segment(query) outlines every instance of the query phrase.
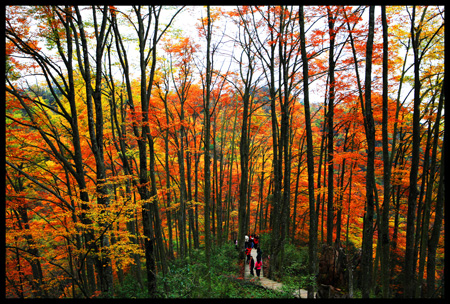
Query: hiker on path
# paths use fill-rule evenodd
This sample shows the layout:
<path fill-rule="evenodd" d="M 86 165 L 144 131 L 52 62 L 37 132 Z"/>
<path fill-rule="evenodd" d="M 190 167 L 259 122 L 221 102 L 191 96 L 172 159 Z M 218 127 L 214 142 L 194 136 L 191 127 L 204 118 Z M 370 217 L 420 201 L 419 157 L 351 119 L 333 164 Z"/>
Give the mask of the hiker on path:
<path fill-rule="evenodd" d="M 262 261 L 260 256 L 258 259 L 257 257 L 257 261 L 255 265 L 256 273 L 258 278 L 260 278 L 260 273 L 262 265 Z"/>
<path fill-rule="evenodd" d="M 254 261 L 253 256 L 250 256 L 249 266 L 250 272 L 251 275 L 254 276 L 254 272 L 253 270 L 255 265 Z"/>
<path fill-rule="evenodd" d="M 254 241 L 254 248 L 257 249 L 258 249 L 259 239 L 260 238 L 256 235 L 255 234 Z"/>
<path fill-rule="evenodd" d="M 246 250 L 247 259 L 246 262 L 249 262 L 251 254 L 251 247 L 247 247 Z"/>
<path fill-rule="evenodd" d="M 249 237 L 246 235 L 245 236 L 245 248 L 248 248 Z"/>
<path fill-rule="evenodd" d="M 262 256 L 262 252 L 260 248 L 257 248 L 257 257 L 256 258 L 260 260 Z"/>
<path fill-rule="evenodd" d="M 254 246 L 254 236 L 253 235 L 254 234 L 250 235 L 250 245 L 252 249 Z"/>

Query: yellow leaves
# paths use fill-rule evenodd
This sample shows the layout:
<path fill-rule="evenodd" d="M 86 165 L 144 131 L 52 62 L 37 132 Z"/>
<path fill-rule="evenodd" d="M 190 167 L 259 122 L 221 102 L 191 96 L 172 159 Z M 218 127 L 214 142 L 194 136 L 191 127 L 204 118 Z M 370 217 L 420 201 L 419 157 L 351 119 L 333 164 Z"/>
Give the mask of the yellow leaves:
<path fill-rule="evenodd" d="M 315 188 L 314 190 L 314 194 L 317 195 L 322 195 L 327 193 L 328 191 L 327 187 L 321 187 L 319 188 Z"/>
<path fill-rule="evenodd" d="M 166 209 L 166 211 L 178 211 L 180 207 L 180 203 L 172 203 L 169 208 L 168 206 Z"/>
<path fill-rule="evenodd" d="M 203 206 L 205 205 L 204 202 L 199 202 L 192 200 L 193 201 L 188 201 L 187 200 L 186 205 L 192 208 L 196 206 Z"/>
<path fill-rule="evenodd" d="M 108 249 L 113 258 L 112 258 L 117 266 L 124 267 L 135 264 L 135 261 L 133 257 L 135 255 L 143 256 L 144 252 L 139 246 L 139 244 L 136 244 L 132 241 L 136 236 L 132 234 L 125 230 L 119 231 L 114 231 L 114 242 L 110 245 Z"/>
<path fill-rule="evenodd" d="M 192 201 L 187 201 L 185 202 L 185 206 L 187 210 L 192 209 L 196 206 L 204 206 L 204 202 L 198 202 L 194 200 L 190 200 Z M 177 203 L 172 203 L 171 206 L 166 208 L 165 210 L 168 211 L 176 211 L 180 210 L 180 207 L 181 203 L 179 202 L 175 202 Z"/>
<path fill-rule="evenodd" d="M 46 161 L 45 160 L 45 164 L 47 168 L 51 170 L 57 166 L 57 165 L 54 161 L 50 160 Z"/>
<path fill-rule="evenodd" d="M 152 196 L 148 199 L 143 199 L 137 200 L 137 204 L 143 206 L 146 204 L 150 204 L 157 203 L 158 201 L 158 196 L 156 195 L 154 196 Z"/>

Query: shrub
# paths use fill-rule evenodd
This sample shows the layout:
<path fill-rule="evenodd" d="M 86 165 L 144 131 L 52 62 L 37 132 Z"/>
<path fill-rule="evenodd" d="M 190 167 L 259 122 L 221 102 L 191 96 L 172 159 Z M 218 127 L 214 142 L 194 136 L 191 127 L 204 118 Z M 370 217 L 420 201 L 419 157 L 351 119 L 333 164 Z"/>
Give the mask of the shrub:
<path fill-rule="evenodd" d="M 309 258 L 308 255 L 308 249 L 304 247 L 297 248 L 295 245 L 287 243 L 284 247 L 284 256 L 282 270 L 283 274 L 288 276 L 292 276 L 307 275 L 308 271 L 307 267 Z"/>
<path fill-rule="evenodd" d="M 128 274 L 129 275 L 126 275 L 122 284 L 115 286 L 115 297 L 118 298 L 147 298 L 148 296 L 147 292 L 144 288 L 144 290 L 140 287 L 138 282 L 132 275 Z M 145 287 L 146 281 L 146 280 L 145 280 L 144 285 Z"/>

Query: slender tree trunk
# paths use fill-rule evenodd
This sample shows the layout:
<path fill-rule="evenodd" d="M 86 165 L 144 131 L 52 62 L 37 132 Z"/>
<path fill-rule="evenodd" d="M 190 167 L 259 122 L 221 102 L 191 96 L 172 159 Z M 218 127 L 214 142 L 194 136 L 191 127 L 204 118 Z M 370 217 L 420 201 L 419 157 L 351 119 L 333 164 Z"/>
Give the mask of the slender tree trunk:
<path fill-rule="evenodd" d="M 445 155 L 448 142 L 447 136 L 444 133 L 444 137 L 441 154 L 441 160 L 440 167 L 438 189 L 436 201 L 435 214 L 433 226 L 430 237 L 427 244 L 428 245 L 427 264 L 427 298 L 438 297 L 435 293 L 436 289 L 435 284 L 436 253 L 439 240 L 442 233 L 441 229 L 444 212 L 444 202 L 445 192 L 444 188 L 445 168 Z M 444 98 L 444 87 L 443 85 L 439 101 L 435 126 L 435 130 L 433 148 L 433 155 L 432 160 L 436 161 L 437 142 L 439 137 L 439 128 Z M 445 120 L 445 124 L 447 125 L 447 120 Z M 431 166 L 435 168 L 435 165 Z"/>
<path fill-rule="evenodd" d="M 91 148 L 95 159 L 96 167 L 96 185 L 98 197 L 97 200 L 98 204 L 103 206 L 101 213 L 103 215 L 107 213 L 110 200 L 109 197 L 109 188 L 106 182 L 106 172 L 103 149 L 103 114 L 101 88 L 102 84 L 102 60 L 104 52 L 104 40 L 106 40 L 109 32 L 106 27 L 108 11 L 104 6 L 100 30 L 97 23 L 96 8 L 92 8 L 95 30 L 96 43 L 95 60 L 95 90 L 91 84 L 91 73 L 87 41 L 80 12 L 77 7 L 78 24 L 80 31 L 80 37 L 82 45 L 83 63 L 80 67 L 82 75 L 86 84 L 86 100 L 88 115 L 88 123 Z M 97 269 L 99 280 L 98 285 L 103 294 L 114 295 L 113 283 L 112 264 L 109 256 L 102 254 L 96 260 Z M 103 233 L 100 238 L 100 246 L 106 248 L 110 247 L 108 234 Z M 100 220 L 100 226 L 106 230 L 108 223 Z"/>
<path fill-rule="evenodd" d="M 204 104 L 204 122 L 205 126 L 204 137 L 204 180 L 205 188 L 204 192 L 205 208 L 205 213 L 204 217 L 205 221 L 205 240 L 206 260 L 208 272 L 206 276 L 208 290 L 211 291 L 211 275 L 210 271 L 211 267 L 211 247 L 210 224 L 210 197 L 211 193 L 210 166 L 210 136 L 211 132 L 210 119 L 210 108 L 209 110 L 210 103 L 211 81 L 211 64 L 210 57 L 211 35 L 211 24 L 210 7 L 208 4 L 207 9 L 207 28 L 206 39 L 207 47 L 206 70 L 206 88 Z"/>
<path fill-rule="evenodd" d="M 350 165 L 349 189 L 348 200 L 347 222 L 346 225 L 346 233 L 347 255 L 347 260 L 348 266 L 347 264 L 348 274 L 348 288 L 349 298 L 353 298 L 353 269 L 354 271 L 351 253 L 351 242 L 349 238 L 349 228 L 351 211 L 350 207 L 351 205 L 352 183 L 353 172 L 353 168 L 356 167 L 356 163 Z"/>
<path fill-rule="evenodd" d="M 33 292 L 33 296 L 37 298 L 48 297 L 48 294 L 43 284 L 43 275 L 40 261 L 38 258 L 40 254 L 32 235 L 30 231 L 28 211 L 26 206 L 18 206 L 15 212 L 18 222 L 19 229 L 25 231 L 24 235 L 27 245 L 28 249 L 26 250 L 31 256 L 29 263 L 31 264 L 32 274 L 32 278 L 31 283 Z M 16 186 L 11 180 L 11 184 L 16 193 L 19 193 L 25 190 L 24 189 L 22 178 L 18 177 Z M 20 261 L 17 265 L 20 267 Z M 19 165 L 20 169 L 23 166 Z"/>
<path fill-rule="evenodd" d="M 178 155 L 178 159 L 180 180 L 180 207 L 178 215 L 179 217 L 178 222 L 180 250 L 179 255 L 184 258 L 187 252 L 186 243 L 187 245 L 186 236 L 186 208 L 187 194 L 186 187 L 185 170 L 184 153 L 185 137 L 185 133 L 183 124 L 181 124 L 180 130 L 180 134 Z M 184 96 L 182 96 L 180 102 L 180 121 L 184 122 Z"/>
<path fill-rule="evenodd" d="M 303 75 L 304 97 L 305 123 L 306 130 L 307 150 L 308 183 L 309 211 L 310 217 L 309 240 L 308 246 L 309 260 L 309 275 L 315 278 L 318 273 L 317 240 L 317 221 L 314 197 L 314 164 L 313 147 L 311 123 L 309 101 L 309 91 L 308 68 L 308 61 L 306 49 L 304 17 L 303 6 L 299 6 L 299 14 L 301 45 L 301 50 L 303 65 Z M 314 280 L 308 289 L 308 298 L 313 298 L 316 290 L 316 280 Z"/>
<path fill-rule="evenodd" d="M 195 191 L 194 197 L 196 202 L 198 202 L 198 174 L 198 170 L 200 158 L 200 153 L 196 153 L 194 157 L 195 165 L 194 167 Z M 194 248 L 199 249 L 199 231 L 198 210 L 198 205 L 196 205 L 195 208 L 195 220 L 194 241 Z"/>
<path fill-rule="evenodd" d="M 345 164 L 346 160 L 344 159 L 341 166 L 340 179 L 339 178 L 340 186 L 339 184 L 340 189 L 339 196 L 337 202 L 336 226 L 336 232 L 335 243 L 337 248 L 339 248 L 341 243 L 341 227 L 342 217 L 341 219 L 342 213 L 343 198 L 344 186 Z"/>
<path fill-rule="evenodd" d="M 276 45 L 275 43 L 270 46 L 269 62 L 267 66 L 269 73 L 269 83 L 270 105 L 271 119 L 272 135 L 273 161 L 273 193 L 272 206 L 270 214 L 270 225 L 272 229 L 271 236 L 270 247 L 269 251 L 271 256 L 271 262 L 269 266 L 268 278 L 273 278 L 275 273 L 278 250 L 277 246 L 279 237 L 279 221 L 281 220 L 278 215 L 281 206 L 282 162 L 282 156 L 279 151 L 283 148 L 280 148 L 281 142 L 279 139 L 279 126 L 276 110 L 276 94 L 275 85 L 276 87 L 275 78 L 275 49 Z M 269 25 L 271 22 L 275 22 L 269 12 L 267 16 Z M 270 33 L 270 40 L 275 42 L 275 34 L 272 30 Z"/>
<path fill-rule="evenodd" d="M 192 158 L 191 153 L 190 151 L 186 151 L 187 168 L 187 189 L 188 201 L 191 202 L 188 210 L 189 232 L 189 245 L 190 255 L 191 253 L 191 247 L 192 247 L 196 245 L 194 240 L 195 236 L 195 225 L 194 210 L 192 191 L 192 177 L 191 170 Z M 193 246 L 191 244 L 192 241 L 193 245 Z"/>
<path fill-rule="evenodd" d="M 333 230 L 334 210 L 334 206 L 333 202 L 334 198 L 334 163 L 333 159 L 334 147 L 334 141 L 333 143 L 334 135 L 333 121 L 334 111 L 335 87 L 335 77 L 334 73 L 335 67 L 334 55 L 335 35 L 334 30 L 335 18 L 332 14 L 331 9 L 327 6 L 330 41 L 329 54 L 329 85 L 330 83 L 327 119 L 328 125 L 328 190 L 327 217 L 327 244 L 331 246 L 333 242 Z"/>
<path fill-rule="evenodd" d="M 167 199 L 167 209 L 171 208 L 170 207 L 171 199 L 170 189 L 171 185 L 170 180 L 169 145 L 169 128 L 167 128 L 164 138 L 165 152 L 165 163 L 166 185 L 167 191 L 166 195 Z M 169 209 L 166 212 L 168 231 L 169 242 L 168 249 L 168 254 L 169 258 L 173 258 L 174 256 L 173 242 L 172 221 L 172 213 Z M 166 98 L 163 99 L 165 109 L 166 123 L 169 124 L 169 116 L 167 102 Z"/>
<path fill-rule="evenodd" d="M 374 202 L 374 184 L 375 178 L 374 178 L 375 138 L 375 134 L 374 121 L 372 112 L 371 95 L 371 88 L 372 60 L 374 28 L 374 6 L 370 6 L 369 17 L 369 29 L 366 52 L 365 103 L 365 117 L 367 145 L 368 146 L 366 180 L 366 213 L 364 219 L 364 224 L 361 265 L 363 275 L 362 278 L 362 298 L 369 298 L 371 288 L 372 266 L 373 242 L 373 224 Z"/>
<path fill-rule="evenodd" d="M 322 164 L 324 151 L 324 144 L 326 140 L 325 133 L 326 127 L 326 123 L 324 119 L 323 124 L 322 135 L 321 139 L 320 152 L 318 167 L 317 180 L 317 188 L 321 187 Z M 317 195 L 317 204 L 316 208 L 317 212 L 316 217 L 317 215 L 317 223 L 318 225 L 319 217 L 319 212 L 322 201 L 322 205 L 323 207 L 324 195 L 323 193 L 322 196 L 319 192 Z M 323 242 L 323 209 L 322 211 L 322 215 L 321 236 L 321 242 Z M 324 174 L 324 185 L 325 183 L 325 172 Z M 326 108 L 325 111 L 324 116 L 326 116 Z M 324 107 L 326 105 L 326 101 L 325 100 L 325 104 Z"/>
<path fill-rule="evenodd" d="M 383 40 L 383 84 L 382 129 L 383 162 L 383 183 L 384 187 L 382 217 L 380 228 L 381 234 L 381 276 L 382 294 L 384 298 L 389 298 L 389 248 L 390 243 L 389 236 L 389 228 L 390 190 L 391 186 L 390 182 L 391 178 L 391 166 L 388 141 L 389 141 L 388 134 L 388 52 L 388 27 L 386 15 L 386 7 L 382 6 Z"/>
<path fill-rule="evenodd" d="M 414 230 L 416 218 L 415 217 L 418 191 L 417 187 L 420 145 L 420 105 L 421 101 L 420 96 L 420 90 L 421 86 L 420 75 L 419 46 L 420 28 L 418 32 L 415 31 L 415 21 L 416 7 L 413 6 L 411 25 L 411 36 L 414 55 L 414 104 L 412 128 L 412 143 L 411 166 L 409 188 L 407 217 L 406 236 L 406 245 L 404 271 L 404 298 L 412 298 L 414 295 L 415 270 L 413 269 L 414 261 Z"/>
<path fill-rule="evenodd" d="M 217 227 L 217 243 L 220 248 L 223 242 L 223 206 L 222 199 L 223 173 L 223 158 L 224 134 L 224 129 L 226 122 L 221 118 L 220 145 L 220 151 L 218 156 L 216 151 L 215 156 L 215 166 L 216 174 L 215 172 L 217 182 L 216 183 L 216 201 L 217 209 L 216 207 Z M 219 165 L 216 163 L 219 161 Z"/>
<path fill-rule="evenodd" d="M 299 192 L 299 188 L 300 174 L 303 170 L 301 169 L 303 152 L 303 148 L 305 140 L 305 136 L 302 136 L 300 149 L 298 152 L 298 161 L 297 170 L 296 181 L 294 197 L 294 208 L 292 218 L 292 225 L 291 242 L 294 243 L 296 229 L 297 205 Z"/>
<path fill-rule="evenodd" d="M 247 87 L 244 94 L 243 99 L 243 105 L 242 124 L 240 144 L 240 153 L 241 175 L 239 193 L 239 206 L 238 210 L 239 222 L 239 245 L 240 257 L 244 259 L 244 235 L 247 233 L 246 220 L 247 190 L 248 186 L 249 170 L 248 166 L 249 158 L 248 128 L 248 121 L 249 99 L 249 88 Z"/>
<path fill-rule="evenodd" d="M 426 146 L 423 159 L 423 167 L 422 182 L 419 200 L 419 206 L 422 205 L 418 210 L 417 215 L 418 217 L 415 249 L 414 255 L 416 258 L 418 253 L 419 257 L 418 273 L 415 291 L 415 297 L 421 297 L 426 254 L 428 238 L 431 202 L 431 194 L 434 182 L 434 174 L 436 162 L 436 155 L 430 159 L 430 155 L 432 132 L 432 124 L 429 119 L 428 124 Z M 431 106 L 434 110 L 434 102 L 435 96 L 434 95 Z M 423 196 L 426 191 L 425 199 L 423 202 Z M 419 222 L 419 216 L 421 220 L 421 225 Z M 431 161 L 432 165 L 429 165 Z"/>

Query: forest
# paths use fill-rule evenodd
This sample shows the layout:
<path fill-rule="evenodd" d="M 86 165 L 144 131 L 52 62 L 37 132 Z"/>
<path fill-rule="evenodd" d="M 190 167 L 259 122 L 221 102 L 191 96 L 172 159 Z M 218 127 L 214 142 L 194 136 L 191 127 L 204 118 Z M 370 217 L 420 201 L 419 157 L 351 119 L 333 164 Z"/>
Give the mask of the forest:
<path fill-rule="evenodd" d="M 5 298 L 244 298 L 289 297 L 289 293 L 269 293 L 242 278 L 244 263 L 244 237 L 258 234 L 264 262 L 264 275 L 293 289 L 306 289 L 310 299 L 325 285 L 350 298 L 444 298 L 445 219 L 444 157 L 445 153 L 444 40 L 445 6 L 155 6 L 7 6 L 5 12 Z"/>

